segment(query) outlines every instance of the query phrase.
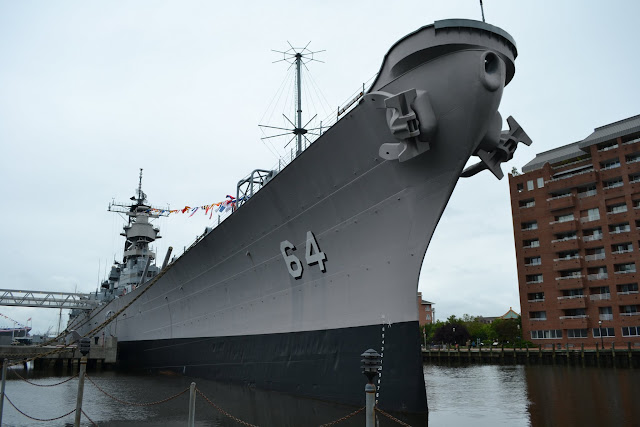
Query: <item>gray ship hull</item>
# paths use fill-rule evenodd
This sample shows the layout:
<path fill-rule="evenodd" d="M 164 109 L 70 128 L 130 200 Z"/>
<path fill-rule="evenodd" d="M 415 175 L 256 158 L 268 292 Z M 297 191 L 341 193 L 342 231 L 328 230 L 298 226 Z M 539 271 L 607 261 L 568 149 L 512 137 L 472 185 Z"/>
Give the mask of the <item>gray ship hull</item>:
<path fill-rule="evenodd" d="M 427 407 L 422 368 L 416 296 L 419 274 L 427 246 L 467 160 L 477 151 L 495 118 L 503 87 L 490 91 L 476 81 L 487 47 L 472 45 L 409 66 L 398 76 L 381 74 L 368 95 L 350 112 L 230 216 L 160 274 L 156 280 L 116 300 L 83 327 L 86 334 L 141 293 L 141 297 L 107 326 L 107 333 L 118 337 L 120 361 L 131 366 L 160 369 L 173 368 L 189 375 L 234 381 L 270 389 L 359 405 L 364 404 L 363 386 L 366 380 L 359 370 L 360 354 L 370 347 L 383 354 L 379 386 L 379 405 L 382 409 L 424 413 Z M 403 161 L 382 159 L 381 146 L 400 139 L 391 130 L 385 98 L 411 88 L 428 91 L 437 126 L 426 151 Z M 422 55 L 414 37 L 394 47 L 386 59 L 387 66 L 397 56 Z M 509 43 L 486 31 L 476 31 L 470 35 L 509 54 Z M 433 33 L 433 25 L 419 31 Z M 417 32 L 417 37 L 434 36 Z"/>

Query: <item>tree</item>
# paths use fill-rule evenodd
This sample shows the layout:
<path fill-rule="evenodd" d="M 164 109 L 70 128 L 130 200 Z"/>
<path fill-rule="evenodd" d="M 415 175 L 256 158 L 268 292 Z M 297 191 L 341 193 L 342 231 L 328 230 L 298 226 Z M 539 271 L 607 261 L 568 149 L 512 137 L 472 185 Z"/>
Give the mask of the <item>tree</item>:
<path fill-rule="evenodd" d="M 447 322 L 436 329 L 434 335 L 434 341 L 441 343 L 465 345 L 470 338 L 469 332 L 463 323 L 455 323 Z"/>
<path fill-rule="evenodd" d="M 521 338 L 520 333 L 521 318 L 519 317 L 516 319 L 497 319 L 492 322 L 491 326 L 495 333 L 498 340 L 502 342 L 516 343 L 517 340 Z"/>

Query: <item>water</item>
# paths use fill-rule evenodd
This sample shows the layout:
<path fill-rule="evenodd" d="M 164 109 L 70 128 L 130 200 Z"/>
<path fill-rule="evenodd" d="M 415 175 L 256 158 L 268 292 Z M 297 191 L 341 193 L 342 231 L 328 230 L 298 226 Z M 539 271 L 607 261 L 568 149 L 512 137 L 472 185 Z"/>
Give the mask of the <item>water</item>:
<path fill-rule="evenodd" d="M 428 427 L 472 425 L 476 427 L 503 426 L 631 426 L 640 424 L 640 406 L 636 403 L 640 390 L 640 371 L 627 369 L 556 366 L 523 366 L 481 365 L 455 366 L 429 364 L 424 367 L 430 411 Z M 89 373 L 89 377 L 108 393 L 128 402 L 150 402 L 160 400 L 186 389 L 193 380 L 203 393 L 222 408 L 245 421 L 262 426 L 315 426 L 335 420 L 352 412 L 355 408 L 186 377 L 173 374 L 136 375 L 105 371 Z M 128 406 L 111 399 L 101 392 L 90 382 L 86 380 L 83 407 L 91 419 L 101 426 L 184 426 L 187 419 L 188 392 L 165 404 L 141 407 Z M 37 418 L 50 418 L 61 415 L 75 408 L 77 385 L 76 379 L 55 387 L 34 387 L 9 372 L 5 394 L 25 413 Z M 241 425 L 217 411 L 199 395 L 196 401 L 196 426 L 236 426 Z M 50 426 L 73 425 L 73 414 L 63 419 L 49 422 L 32 421 L 19 413 L 5 400 L 3 419 L 4 426 Z M 71 376 L 70 372 L 51 375 L 36 374 L 31 370 L 27 377 L 40 384 L 53 384 Z M 359 427 L 364 425 L 364 415 L 359 414 L 337 425 Z M 426 425 L 425 419 L 402 417 L 411 425 Z M 380 416 L 380 427 L 399 426 L 392 421 Z M 82 425 L 92 425 L 84 417 Z M 22 376 L 28 375 L 22 370 L 16 370 Z"/>

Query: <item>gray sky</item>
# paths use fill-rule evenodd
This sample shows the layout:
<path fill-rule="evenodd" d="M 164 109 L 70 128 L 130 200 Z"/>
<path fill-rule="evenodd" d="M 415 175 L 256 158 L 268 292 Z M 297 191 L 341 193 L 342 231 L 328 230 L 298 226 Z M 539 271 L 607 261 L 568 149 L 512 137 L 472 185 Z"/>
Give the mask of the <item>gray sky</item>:
<path fill-rule="evenodd" d="M 297 46 L 311 42 L 311 49 L 327 49 L 320 56 L 325 63 L 311 65 L 313 77 L 331 106 L 341 104 L 379 69 L 383 56 L 395 41 L 421 26 L 446 18 L 480 19 L 479 1 L 350 1 L 297 2 L 285 1 L 226 3 L 188 0 L 169 2 L 155 0 L 130 2 L 38 1 L 0 2 L 0 19 L 0 288 L 93 292 L 108 263 L 122 254 L 121 218 L 105 209 L 112 198 L 125 202 L 137 186 L 138 168 L 144 168 L 143 188 L 153 204 L 175 208 L 213 203 L 234 192 L 237 181 L 255 168 L 271 168 L 278 160 L 264 144 L 258 126 L 287 69 L 270 49 L 287 49 L 287 40 Z M 500 110 L 504 118 L 512 114 L 535 141 L 531 147 L 522 146 L 504 171 L 520 167 L 540 152 L 584 138 L 596 127 L 640 113 L 640 99 L 637 21 L 640 3 L 629 1 L 536 1 L 524 2 L 484 0 L 487 21 L 508 31 L 519 45 L 515 77 L 505 91 Z M 511 306 L 519 312 L 517 277 L 507 177 L 500 182 L 487 172 L 459 182 L 426 256 L 419 286 L 425 298 L 436 303 L 437 318 L 443 319 L 452 314 L 501 315 Z M 162 237 L 155 246 L 161 260 L 169 245 L 179 248 L 190 244 L 209 222 L 203 215 L 177 216 L 159 220 Z M 58 311 L 0 307 L 0 312 L 22 322 L 32 316 L 35 332 L 57 327 Z M 13 326 L 1 318 L 0 325 Z"/>

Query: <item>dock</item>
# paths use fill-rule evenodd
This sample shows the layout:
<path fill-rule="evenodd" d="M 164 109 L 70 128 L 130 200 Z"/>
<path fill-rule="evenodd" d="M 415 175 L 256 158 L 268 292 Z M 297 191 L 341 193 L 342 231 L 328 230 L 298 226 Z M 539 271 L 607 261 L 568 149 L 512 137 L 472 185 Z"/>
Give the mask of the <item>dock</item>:
<path fill-rule="evenodd" d="M 29 360 L 33 360 L 34 368 L 58 367 L 77 364 L 82 356 L 75 345 L 67 347 L 52 345 L 43 346 L 33 345 L 0 345 L 0 359 L 8 359 L 12 361 Z M 111 365 L 117 363 L 117 339 L 114 337 L 108 337 L 97 344 L 92 344 L 87 358 L 88 362 L 91 366 L 98 366 Z"/>
<path fill-rule="evenodd" d="M 640 367 L 640 349 L 634 347 L 629 344 L 624 348 L 606 348 L 562 347 L 553 345 L 549 348 L 536 347 L 518 348 L 493 347 L 485 348 L 464 347 L 422 348 L 423 362 L 453 362 L 476 363 L 513 364 L 562 364 L 611 367 Z"/>

